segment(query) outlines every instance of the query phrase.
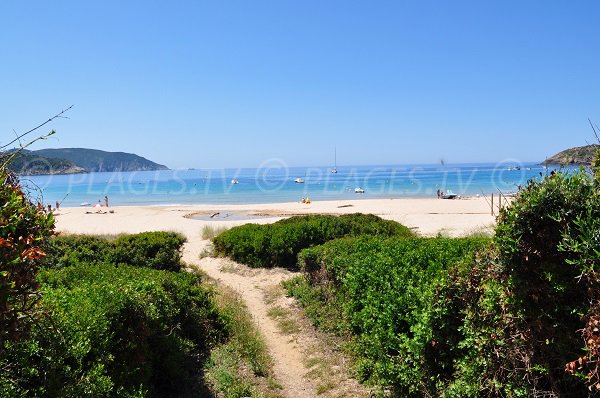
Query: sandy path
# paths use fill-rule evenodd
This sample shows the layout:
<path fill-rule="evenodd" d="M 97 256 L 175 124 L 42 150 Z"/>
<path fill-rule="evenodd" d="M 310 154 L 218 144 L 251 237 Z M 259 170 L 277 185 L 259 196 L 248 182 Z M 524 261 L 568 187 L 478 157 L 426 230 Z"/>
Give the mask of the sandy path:
<path fill-rule="evenodd" d="M 297 345 L 287 336 L 280 332 L 275 322 L 267 314 L 269 308 L 265 301 L 264 294 L 265 290 L 294 275 L 290 272 L 282 269 L 269 270 L 263 269 L 250 269 L 245 273 L 223 272 L 221 268 L 233 263 L 225 259 L 209 257 L 199 260 L 198 255 L 206 246 L 207 242 L 196 239 L 187 243 L 184 248 L 183 258 L 189 265 L 195 265 L 217 281 L 235 290 L 240 294 L 252 315 L 257 322 L 259 329 L 265 338 L 269 353 L 274 362 L 274 371 L 276 379 L 283 387 L 283 395 L 290 398 L 309 398 L 317 396 L 316 390 L 305 376 L 306 370 L 303 364 L 303 355 Z"/>
<path fill-rule="evenodd" d="M 282 332 L 274 319 L 268 316 L 269 309 L 286 307 L 294 312 L 295 300 L 281 296 L 278 300 L 268 301 L 266 296 L 275 289 L 280 289 L 279 283 L 297 274 L 280 268 L 272 269 L 254 269 L 227 259 L 210 257 L 199 259 L 198 254 L 208 245 L 208 241 L 195 239 L 185 244 L 183 252 L 183 260 L 193 268 L 198 268 L 220 283 L 238 292 L 255 320 L 260 331 L 265 338 L 269 354 L 273 360 L 273 369 L 275 378 L 282 386 L 281 394 L 289 398 L 336 397 L 341 396 L 350 397 L 369 397 L 369 392 L 355 380 L 349 376 L 349 372 L 343 361 L 337 360 L 334 365 L 327 368 L 329 372 L 325 377 L 334 381 L 311 378 L 309 361 L 323 363 L 323 353 L 331 352 L 324 357 L 333 362 L 340 353 L 333 354 L 323 341 L 319 339 L 318 334 L 306 319 L 297 315 L 298 332 L 290 335 Z M 321 387 L 326 391 L 318 391 Z"/>

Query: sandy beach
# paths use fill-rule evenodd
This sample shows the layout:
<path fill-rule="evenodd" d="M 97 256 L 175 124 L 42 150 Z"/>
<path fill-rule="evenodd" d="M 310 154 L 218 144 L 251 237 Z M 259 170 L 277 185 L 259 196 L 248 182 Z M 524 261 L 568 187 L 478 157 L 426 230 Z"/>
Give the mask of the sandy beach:
<path fill-rule="evenodd" d="M 238 205 L 142 206 L 120 206 L 98 209 L 89 207 L 63 208 L 55 212 L 57 231 L 68 233 L 101 234 L 135 233 L 146 231 L 164 230 L 180 232 L 192 239 L 200 236 L 203 228 L 207 224 L 230 227 L 250 222 L 259 223 L 270 223 L 285 217 L 301 214 L 345 214 L 358 212 L 375 214 L 383 218 L 397 221 L 415 230 L 419 235 L 426 236 L 441 234 L 451 236 L 459 236 L 488 229 L 494 225 L 494 218 L 491 214 L 490 205 L 484 198 L 466 198 L 458 200 L 419 199 L 381 199 L 328 201 L 314 202 L 310 204 L 289 203 Z M 215 213 L 219 213 L 213 220 L 209 217 Z"/>

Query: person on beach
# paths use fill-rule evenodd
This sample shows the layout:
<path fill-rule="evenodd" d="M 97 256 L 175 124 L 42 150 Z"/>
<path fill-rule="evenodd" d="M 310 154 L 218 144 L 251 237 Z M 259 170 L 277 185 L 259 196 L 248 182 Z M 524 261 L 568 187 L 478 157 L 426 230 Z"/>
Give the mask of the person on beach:
<path fill-rule="evenodd" d="M 440 199 L 441 197 L 441 193 L 440 189 L 437 189 L 437 198 Z"/>
<path fill-rule="evenodd" d="M 60 203 L 57 201 L 56 200 L 55 206 L 56 210 L 59 210 Z"/>
<path fill-rule="evenodd" d="M 104 199 L 105 203 L 105 206 L 108 207 L 109 207 L 108 195 L 107 197 L 106 195 Z"/>

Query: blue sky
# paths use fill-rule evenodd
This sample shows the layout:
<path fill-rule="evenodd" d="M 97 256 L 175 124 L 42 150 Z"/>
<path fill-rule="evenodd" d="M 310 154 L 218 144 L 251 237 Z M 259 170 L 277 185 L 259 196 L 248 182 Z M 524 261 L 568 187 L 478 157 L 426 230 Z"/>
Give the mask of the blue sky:
<path fill-rule="evenodd" d="M 53 123 L 58 137 L 35 147 L 84 147 L 136 153 L 171 167 L 256 167 L 268 159 L 280 158 L 292 166 L 330 165 L 336 146 L 339 165 L 451 162 L 493 162 L 511 158 L 534 162 L 567 147 L 582 145 L 593 140 L 587 117 L 600 124 L 600 3 L 596 1 L 497 1 L 344 1 L 101 1 L 5 1 L 0 4 L 0 142 L 7 142 L 15 131 L 23 131 L 73 103 L 69 118 Z"/>

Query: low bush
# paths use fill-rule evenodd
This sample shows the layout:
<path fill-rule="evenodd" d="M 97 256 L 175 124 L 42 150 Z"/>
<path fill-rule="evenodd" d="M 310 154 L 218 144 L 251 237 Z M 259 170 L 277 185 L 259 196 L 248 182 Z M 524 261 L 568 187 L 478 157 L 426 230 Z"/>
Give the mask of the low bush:
<path fill-rule="evenodd" d="M 338 216 L 320 215 L 298 216 L 265 225 L 248 224 L 233 228 L 218 235 L 214 240 L 215 252 L 254 267 L 295 266 L 298 252 L 305 248 L 321 244 L 334 239 L 348 236 L 369 235 L 407 237 L 413 236 L 412 232 L 406 227 L 396 222 L 382 219 L 374 215 L 356 214 Z"/>
<path fill-rule="evenodd" d="M 35 293 L 36 288 L 35 277 L 44 256 L 45 245 L 54 228 L 54 219 L 51 213 L 47 213 L 42 206 L 31 201 L 20 185 L 18 179 L 5 169 L 6 165 L 5 160 L 0 153 L 0 357 L 4 342 L 18 340 L 25 334 L 28 327 L 27 320 L 32 314 L 33 305 L 37 297 Z"/>
<path fill-rule="evenodd" d="M 111 239 L 104 237 L 80 235 L 61 235 L 50 240 L 45 265 L 50 268 L 60 268 L 68 266 L 83 264 L 95 264 L 107 262 L 117 264 L 121 264 L 173 271 L 178 271 L 181 267 L 181 249 L 186 240 L 182 235 L 172 232 L 145 232 L 137 234 L 124 235 Z"/>
<path fill-rule="evenodd" d="M 53 397 L 150 397 L 205 393 L 201 373 L 209 348 L 226 335 L 224 324 L 213 305 L 210 292 L 200 285 L 199 277 L 185 273 L 178 273 L 121 265 L 104 264 L 100 266 L 79 265 L 41 272 L 39 276 L 42 295 L 41 306 L 47 316 L 39 319 L 32 327 L 30 338 L 21 343 L 7 345 L 0 384 L 2 397 L 36 396 Z"/>
<path fill-rule="evenodd" d="M 600 280 L 598 274 L 600 260 L 600 185 L 589 172 L 583 170 L 574 173 L 558 172 L 540 180 L 531 181 L 519 193 L 513 203 L 502 211 L 498 219 L 495 241 L 497 256 L 484 273 L 466 283 L 477 287 L 477 291 L 498 297 L 498 303 L 491 313 L 483 303 L 483 295 L 470 312 L 477 312 L 480 320 L 482 314 L 487 314 L 489 322 L 474 321 L 464 329 L 478 338 L 478 342 L 497 340 L 504 344 L 495 346 L 491 357 L 489 349 L 479 349 L 478 361 L 486 365 L 471 372 L 480 374 L 480 384 L 492 390 L 496 388 L 504 394 L 513 394 L 519 390 L 524 395 L 540 394 L 546 396 L 577 397 L 600 392 L 600 379 L 595 348 L 600 348 L 596 320 L 599 313 L 595 307 L 600 297 Z M 585 335 L 586 329 L 594 333 Z M 587 380 L 590 390 L 582 380 Z M 585 339 L 580 337 L 583 329 Z"/>
<path fill-rule="evenodd" d="M 111 262 L 118 264 L 126 264 L 134 266 L 144 266 L 156 269 L 175 271 L 181 270 L 181 249 L 186 240 L 184 236 L 180 234 L 172 232 L 145 232 L 140 234 L 126 235 L 117 238 L 114 242 L 114 248 L 112 252 Z"/>
<path fill-rule="evenodd" d="M 51 238 L 48 243 L 46 250 L 47 255 L 44 260 L 44 267 L 48 268 L 57 269 L 75 265 L 104 263 L 109 261 L 110 254 L 113 249 L 112 243 L 109 239 L 101 237 L 88 235 L 58 235 Z"/>
<path fill-rule="evenodd" d="M 366 236 L 331 241 L 323 245 L 303 250 L 299 256 L 299 266 L 305 273 L 305 279 L 288 282 L 288 291 L 299 298 L 310 310 L 309 314 L 319 323 L 336 332 L 350 336 L 352 351 L 357 359 L 357 369 L 362 379 L 392 388 L 397 396 L 439 395 L 439 389 L 448 383 L 454 372 L 454 361 L 461 354 L 456 344 L 460 337 L 453 321 L 455 308 L 441 303 L 437 295 L 448 283 L 451 270 L 474 262 L 476 252 L 488 245 L 490 240 L 485 238 L 424 238 L 402 239 Z"/>

